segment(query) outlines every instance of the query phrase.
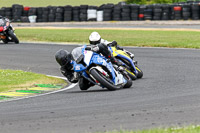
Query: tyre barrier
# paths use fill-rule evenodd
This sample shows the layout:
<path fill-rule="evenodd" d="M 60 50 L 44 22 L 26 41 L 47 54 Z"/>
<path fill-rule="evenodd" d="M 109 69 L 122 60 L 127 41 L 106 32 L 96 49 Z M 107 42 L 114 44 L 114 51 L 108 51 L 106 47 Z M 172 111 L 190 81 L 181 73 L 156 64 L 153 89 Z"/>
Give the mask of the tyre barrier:
<path fill-rule="evenodd" d="M 12 5 L 12 7 L 4 7 L 0 8 L 0 15 L 8 18 L 14 22 L 30 22 L 30 18 L 36 18 L 35 22 L 58 22 L 81 21 L 132 21 L 155 20 L 200 20 L 200 1 L 189 1 L 185 2 L 170 4 L 159 4 L 147 5 L 127 4 L 123 2 L 117 3 L 119 4 L 114 4 L 110 3 L 99 6 L 90 6 L 86 5 L 74 6 L 69 5 L 63 6 L 58 6 L 36 7 L 29 7 L 16 4 Z M 37 16 L 35 17 L 29 17 L 31 16 Z M 35 21 L 31 20 L 33 22 Z"/>

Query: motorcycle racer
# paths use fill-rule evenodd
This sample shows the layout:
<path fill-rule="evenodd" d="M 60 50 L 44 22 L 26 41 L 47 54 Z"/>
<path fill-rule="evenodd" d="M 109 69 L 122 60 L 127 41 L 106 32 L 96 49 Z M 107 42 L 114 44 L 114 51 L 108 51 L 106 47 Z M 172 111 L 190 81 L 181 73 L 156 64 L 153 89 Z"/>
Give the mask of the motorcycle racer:
<path fill-rule="evenodd" d="M 122 50 L 128 54 L 132 59 L 134 58 L 134 54 L 126 50 L 118 45 L 117 46 L 117 42 L 116 41 L 110 42 L 101 38 L 100 34 L 97 32 L 92 32 L 89 37 L 89 43 L 92 45 L 96 45 L 100 43 L 105 45 L 106 46 L 115 46 L 118 50 Z"/>
<path fill-rule="evenodd" d="M 75 73 L 74 70 L 73 65 L 74 61 L 71 53 L 66 50 L 60 49 L 60 50 L 56 52 L 55 57 L 57 62 L 61 67 L 60 69 L 62 74 L 67 78 L 69 82 L 74 83 L 75 83 L 79 82 L 79 86 L 81 90 L 86 90 L 92 86 L 94 85 L 83 77 L 79 77 L 79 75 L 76 71 Z"/>

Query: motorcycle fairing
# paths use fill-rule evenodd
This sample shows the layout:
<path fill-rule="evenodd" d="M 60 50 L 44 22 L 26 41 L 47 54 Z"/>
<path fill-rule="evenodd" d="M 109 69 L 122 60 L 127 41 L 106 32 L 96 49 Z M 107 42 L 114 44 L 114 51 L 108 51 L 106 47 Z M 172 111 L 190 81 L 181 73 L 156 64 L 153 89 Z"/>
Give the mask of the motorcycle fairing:
<path fill-rule="evenodd" d="M 109 47 L 109 49 L 113 55 L 114 57 L 118 57 L 123 58 L 129 61 L 134 70 L 135 73 L 137 74 L 138 73 L 134 64 L 132 60 L 128 55 L 127 53 L 121 50 L 117 50 L 116 47 Z"/>

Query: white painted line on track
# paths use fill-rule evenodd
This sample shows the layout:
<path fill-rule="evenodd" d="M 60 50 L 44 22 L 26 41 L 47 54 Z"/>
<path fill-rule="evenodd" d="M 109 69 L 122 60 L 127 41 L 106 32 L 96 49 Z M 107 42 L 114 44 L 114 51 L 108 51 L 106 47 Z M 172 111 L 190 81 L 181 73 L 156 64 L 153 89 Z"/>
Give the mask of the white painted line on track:
<path fill-rule="evenodd" d="M 23 97 L 9 100 L 0 101 L 0 103 L 12 101 L 15 101 L 23 99 L 31 98 L 41 96 L 52 94 L 57 93 L 63 91 L 65 91 L 71 89 L 77 85 L 77 83 L 73 84 L 71 84 L 71 85 L 62 89 L 56 90 L 57 91 L 53 91 L 46 93 L 40 94 L 32 96 Z M 68 80 L 66 78 L 62 77 L 54 76 L 50 75 L 46 75 L 49 76 L 59 78 L 66 80 Z"/>

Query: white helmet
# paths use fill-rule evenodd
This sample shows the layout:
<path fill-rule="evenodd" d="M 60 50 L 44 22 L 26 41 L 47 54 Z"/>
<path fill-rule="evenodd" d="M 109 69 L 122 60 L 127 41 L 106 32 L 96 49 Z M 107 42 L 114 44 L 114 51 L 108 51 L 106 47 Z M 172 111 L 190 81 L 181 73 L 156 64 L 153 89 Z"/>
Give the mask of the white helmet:
<path fill-rule="evenodd" d="M 89 40 L 90 44 L 95 45 L 99 43 L 100 43 L 101 39 L 101 37 L 98 32 L 92 32 L 89 37 Z"/>

